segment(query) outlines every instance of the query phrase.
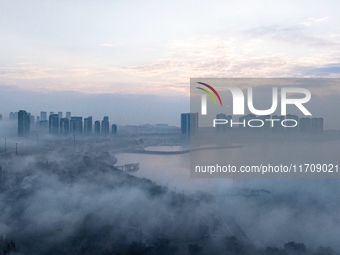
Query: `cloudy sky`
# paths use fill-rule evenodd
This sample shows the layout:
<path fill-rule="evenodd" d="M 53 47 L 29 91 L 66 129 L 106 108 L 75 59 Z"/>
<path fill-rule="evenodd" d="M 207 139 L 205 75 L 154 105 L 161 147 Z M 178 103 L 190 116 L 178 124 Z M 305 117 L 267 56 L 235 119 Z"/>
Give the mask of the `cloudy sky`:
<path fill-rule="evenodd" d="M 52 1 L 2 0 L 0 4 L 0 45 L 1 49 L 0 68 L 0 90 L 27 91 L 34 93 L 45 93 L 69 91 L 90 94 L 131 94 L 148 95 L 153 94 L 160 97 L 189 96 L 190 77 L 340 77 L 340 18 L 338 14 L 340 7 L 339 1 L 219 1 L 110 1 L 106 0 L 94 1 Z"/>

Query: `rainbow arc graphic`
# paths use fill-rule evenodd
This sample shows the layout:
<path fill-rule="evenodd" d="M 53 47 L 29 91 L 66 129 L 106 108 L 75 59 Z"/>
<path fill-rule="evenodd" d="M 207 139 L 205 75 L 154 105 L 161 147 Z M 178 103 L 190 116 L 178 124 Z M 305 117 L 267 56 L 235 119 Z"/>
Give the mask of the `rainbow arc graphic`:
<path fill-rule="evenodd" d="M 219 94 L 211 85 L 201 82 L 197 82 L 197 83 L 206 87 L 207 88 L 197 87 L 196 88 L 201 90 L 207 93 L 202 95 L 201 108 L 201 113 L 202 115 L 206 115 L 207 113 L 207 99 L 206 95 L 209 95 L 210 99 L 211 98 L 215 105 L 217 105 L 217 100 L 215 99 L 217 98 L 221 106 L 222 106 L 222 102 L 221 98 Z M 216 95 L 216 98 L 215 97 Z"/>

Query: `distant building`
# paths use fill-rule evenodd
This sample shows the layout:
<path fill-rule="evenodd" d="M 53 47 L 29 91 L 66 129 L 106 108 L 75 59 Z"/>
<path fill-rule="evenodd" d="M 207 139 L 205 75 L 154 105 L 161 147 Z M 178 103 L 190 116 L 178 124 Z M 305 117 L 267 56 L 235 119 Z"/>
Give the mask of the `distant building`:
<path fill-rule="evenodd" d="M 286 117 L 286 119 L 288 119 L 286 122 L 286 125 L 289 126 L 294 126 L 296 123 L 296 126 L 294 127 L 287 127 L 285 128 L 286 132 L 297 132 L 299 129 L 299 117 L 297 115 L 287 114 Z M 295 122 L 293 121 L 289 121 L 289 118 L 291 120 L 295 120 Z"/>
<path fill-rule="evenodd" d="M 0 122 L 2 119 L 2 115 L 0 113 Z"/>
<path fill-rule="evenodd" d="M 84 118 L 84 131 L 85 135 L 91 135 L 92 133 L 92 116 L 87 117 L 89 118 Z"/>
<path fill-rule="evenodd" d="M 13 121 L 17 121 L 18 119 L 18 112 L 10 112 L 9 117 L 9 119 Z"/>
<path fill-rule="evenodd" d="M 310 132 L 311 130 L 311 118 L 300 118 L 299 121 L 299 132 Z"/>
<path fill-rule="evenodd" d="M 273 120 L 271 125 L 273 125 L 272 130 L 272 131 L 277 132 L 284 132 L 286 127 L 282 126 L 282 122 L 285 118 L 285 116 L 281 115 L 280 116 L 276 115 L 273 115 L 272 118 Z"/>
<path fill-rule="evenodd" d="M 38 124 L 40 129 L 40 131 L 47 132 L 47 130 L 49 126 L 49 121 L 45 120 L 40 120 Z"/>
<path fill-rule="evenodd" d="M 324 121 L 323 118 L 312 118 L 311 123 L 311 131 L 316 133 L 320 133 L 323 132 Z"/>
<path fill-rule="evenodd" d="M 198 113 L 182 113 L 181 116 L 181 133 L 187 135 L 193 135 L 198 133 Z"/>
<path fill-rule="evenodd" d="M 40 121 L 44 121 L 47 120 L 47 112 L 41 111 L 40 114 Z"/>
<path fill-rule="evenodd" d="M 28 136 L 30 132 L 30 118 L 29 114 L 25 111 L 24 110 L 20 110 L 18 113 L 18 135 L 22 137 L 24 136 Z"/>
<path fill-rule="evenodd" d="M 53 114 L 49 116 L 49 133 L 52 134 L 58 134 L 59 132 L 59 115 L 57 114 Z"/>
<path fill-rule="evenodd" d="M 263 121 L 263 127 L 262 125 L 261 130 L 266 131 L 270 131 L 271 129 L 271 125 L 270 121 L 266 121 L 266 120 L 271 118 L 271 116 L 269 115 L 261 115 L 263 116 L 258 116 L 257 119 L 259 119 Z"/>
<path fill-rule="evenodd" d="M 71 117 L 70 124 L 70 132 L 73 134 L 82 134 L 83 130 L 83 126 L 82 117 Z"/>
<path fill-rule="evenodd" d="M 109 120 L 108 116 L 104 116 L 104 117 L 101 123 L 101 131 L 102 135 L 108 135 L 109 133 Z"/>
<path fill-rule="evenodd" d="M 118 125 L 114 124 L 112 126 L 112 134 L 115 135 L 117 134 L 117 126 Z"/>
<path fill-rule="evenodd" d="M 60 134 L 64 135 L 68 135 L 70 130 L 70 122 L 68 118 L 61 118 L 60 121 Z"/>
<path fill-rule="evenodd" d="M 96 135 L 99 135 L 100 133 L 100 120 L 99 122 L 98 120 L 94 122 L 94 130 Z"/>
<path fill-rule="evenodd" d="M 251 128 L 248 124 L 248 121 L 252 119 L 258 119 L 255 117 L 257 116 L 253 114 L 249 114 L 244 116 L 239 117 L 239 123 L 241 124 L 238 124 L 239 128 L 239 129 L 244 130 L 253 130 L 252 127 Z"/>
<path fill-rule="evenodd" d="M 156 127 L 161 128 L 166 128 L 170 126 L 167 124 L 159 123 L 161 124 L 155 124 Z"/>
<path fill-rule="evenodd" d="M 35 119 L 33 115 L 29 114 L 30 118 L 30 124 L 31 126 L 34 125 L 35 121 Z"/>
<path fill-rule="evenodd" d="M 71 112 L 66 112 L 66 118 L 70 120 L 71 118 Z"/>
<path fill-rule="evenodd" d="M 55 113 L 52 111 L 51 110 L 49 115 L 53 115 Z"/>
<path fill-rule="evenodd" d="M 216 127 L 216 131 L 219 132 L 226 132 L 226 131 L 231 129 L 231 124 L 232 116 L 230 115 L 226 116 L 228 115 L 221 113 L 216 115 L 216 119 L 228 120 L 227 121 L 229 122 L 225 124 L 217 124 Z"/>
<path fill-rule="evenodd" d="M 59 121 L 63 116 L 63 113 L 62 112 L 58 112 Z"/>

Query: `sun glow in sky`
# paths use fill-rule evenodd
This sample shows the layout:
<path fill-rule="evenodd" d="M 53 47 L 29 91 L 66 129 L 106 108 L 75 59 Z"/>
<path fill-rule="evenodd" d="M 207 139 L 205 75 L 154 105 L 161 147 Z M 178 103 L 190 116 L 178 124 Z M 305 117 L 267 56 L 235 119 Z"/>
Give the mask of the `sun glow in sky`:
<path fill-rule="evenodd" d="M 337 12 L 340 8 L 339 1 L 208 1 L 48 1 L 3 0 L 0 5 L 1 40 L 0 77 L 0 84 L 38 91 L 59 91 L 70 90 L 88 93 L 152 93 L 164 95 L 189 94 L 189 77 L 339 77 L 340 69 L 340 18 Z"/>

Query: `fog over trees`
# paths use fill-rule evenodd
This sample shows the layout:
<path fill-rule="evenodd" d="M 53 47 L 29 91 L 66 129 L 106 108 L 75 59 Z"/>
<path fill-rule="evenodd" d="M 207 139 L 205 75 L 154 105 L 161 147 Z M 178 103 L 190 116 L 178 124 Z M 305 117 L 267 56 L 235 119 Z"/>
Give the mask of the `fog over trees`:
<path fill-rule="evenodd" d="M 197 189 L 193 192 L 185 193 L 162 186 L 146 178 L 138 178 L 115 168 L 117 161 L 108 142 L 85 142 L 75 150 L 67 143 L 60 143 L 51 139 L 36 145 L 25 144 L 26 151 L 19 151 L 17 156 L 13 151 L 1 156 L 0 219 L 0 247 L 4 254 L 16 253 L 21 254 L 269 254 L 336 254 L 339 229 L 336 224 L 339 218 L 335 211 L 339 210 L 339 201 L 329 192 L 338 191 L 335 181 L 319 180 L 251 181 L 247 187 L 236 185 L 222 189 L 219 185 L 214 192 Z M 326 229 L 321 226 L 320 233 L 315 233 L 319 224 L 327 224 L 327 233 L 321 233 Z M 131 139 L 127 144 L 137 144 L 141 142 L 140 138 Z M 254 240 L 254 231 L 258 232 L 258 238 Z M 305 185 L 306 189 L 299 189 L 299 185 Z"/>

